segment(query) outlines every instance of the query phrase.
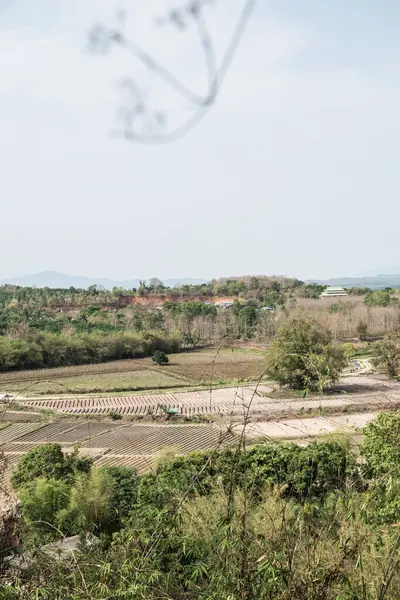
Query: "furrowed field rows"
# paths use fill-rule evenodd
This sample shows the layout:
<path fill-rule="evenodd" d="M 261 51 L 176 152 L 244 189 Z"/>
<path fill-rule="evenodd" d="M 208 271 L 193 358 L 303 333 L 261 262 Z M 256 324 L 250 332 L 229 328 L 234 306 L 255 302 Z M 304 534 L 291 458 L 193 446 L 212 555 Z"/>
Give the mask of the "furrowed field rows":
<path fill-rule="evenodd" d="M 153 470 L 154 461 L 154 456 L 126 456 L 112 455 L 108 454 L 95 460 L 95 464 L 97 467 L 120 466 L 124 466 L 134 468 L 140 473 Z"/>
<path fill-rule="evenodd" d="M 40 415 L 34 412 L 20 411 L 7 411 L 7 410 L 1 413 L 1 418 L 3 422 L 11 421 L 12 422 L 32 422 L 40 420 Z"/>
<path fill-rule="evenodd" d="M 182 425 L 159 426 L 134 425 L 121 428 L 98 436 L 92 441 L 83 442 L 82 449 L 94 444 L 98 447 L 108 448 L 110 453 L 121 455 L 153 454 L 166 447 L 174 447 L 178 452 L 184 454 L 199 449 L 205 449 L 217 446 L 220 440 L 220 433 L 216 428 L 205 425 Z"/>
<path fill-rule="evenodd" d="M 105 363 L 0 373 L 0 387 L 9 392 L 38 395 L 56 393 L 97 393 L 111 391 L 125 391 L 146 389 L 177 388 L 189 385 L 208 385 L 212 383 L 236 383 L 246 381 L 258 381 L 265 369 L 264 357 L 259 353 L 252 353 L 223 349 L 225 350 L 202 350 L 194 352 L 184 352 L 172 355 L 167 369 L 156 369 L 151 358 L 131 359 Z"/>
<path fill-rule="evenodd" d="M 93 457 L 97 466 L 106 465 L 124 465 L 134 467 L 141 471 L 151 470 L 154 460 L 154 455 L 161 450 L 167 448 L 173 448 L 178 454 L 185 454 L 195 450 L 208 449 L 229 445 L 236 439 L 236 435 L 230 433 L 222 435 L 216 427 L 206 425 L 123 425 L 96 423 L 74 424 L 66 422 L 48 424 L 37 430 L 22 436 L 26 429 L 27 424 L 13 424 L 4 431 L 13 430 L 11 435 L 0 442 L 4 444 L 3 450 L 6 458 L 10 465 L 15 465 L 23 454 L 42 444 L 50 442 L 61 443 L 65 452 L 72 451 L 74 443 L 80 443 L 80 454 Z M 18 439 L 14 443 L 11 439 Z M 22 430 L 21 425 L 25 426 Z"/>
<path fill-rule="evenodd" d="M 38 381 L 44 379 L 65 378 L 96 374 L 132 372 L 153 367 L 151 359 L 129 359 L 131 360 L 113 361 L 106 363 L 71 366 L 61 367 L 50 369 L 40 369 L 12 372 L 8 372 L 0 373 L 0 384 L 7 382 L 21 382 Z"/>
<path fill-rule="evenodd" d="M 165 407 L 178 409 L 181 414 L 229 413 L 235 408 L 241 411 L 244 404 L 251 400 L 255 404 L 264 403 L 266 399 L 256 394 L 253 388 L 227 388 L 208 392 L 183 392 L 125 397 L 95 398 L 78 398 L 39 400 L 28 400 L 23 403 L 31 407 L 51 409 L 64 413 L 75 414 L 103 414 L 113 411 L 123 414 L 145 415 L 150 413 L 161 414 Z"/>
<path fill-rule="evenodd" d="M 94 423 L 89 421 L 85 423 L 70 423 L 61 421 L 57 423 L 52 423 L 41 428 L 41 431 L 33 431 L 19 439 L 19 442 L 28 443 L 28 442 L 45 443 L 49 442 L 63 444 L 69 444 L 78 443 L 96 436 L 107 431 L 111 428 L 111 424 L 101 423 Z"/>
<path fill-rule="evenodd" d="M 14 423 L 2 430 L 0 430 L 0 446 L 6 443 L 22 437 L 26 434 L 34 431 L 39 429 L 43 427 L 43 423 Z"/>
<path fill-rule="evenodd" d="M 38 446 L 38 442 L 20 442 L 19 440 L 8 443 L 0 449 L 7 455 L 12 454 L 10 455 L 16 454 L 21 455 L 32 450 Z"/>

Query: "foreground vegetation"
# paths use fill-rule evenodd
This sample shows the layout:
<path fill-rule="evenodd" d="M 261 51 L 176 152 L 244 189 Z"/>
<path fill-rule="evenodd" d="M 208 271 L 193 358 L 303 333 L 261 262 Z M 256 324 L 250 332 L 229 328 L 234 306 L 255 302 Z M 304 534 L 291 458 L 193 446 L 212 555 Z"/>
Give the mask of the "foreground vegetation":
<path fill-rule="evenodd" d="M 12 479 L 21 500 L 21 515 L 5 532 L 13 541 L 3 539 L 1 597 L 16 600 L 35 598 L 50 600 L 69 598 L 76 600 L 127 598 L 131 600 L 169 598 L 243 600 L 271 598 L 281 600 L 400 599 L 398 510 L 399 506 L 400 463 L 399 446 L 400 416 L 387 412 L 366 428 L 361 466 L 349 452 L 344 439 L 316 442 L 303 449 L 292 444 L 272 445 L 266 444 L 246 449 L 243 440 L 232 450 L 197 453 L 184 457 L 160 456 L 154 472 L 139 476 L 128 468 L 94 469 L 88 459 L 80 459 L 76 454 L 66 458 L 56 444 L 44 446 L 24 456 Z M 60 537 L 60 533 L 82 535 L 81 547 L 74 553 L 59 558 L 43 553 L 31 553 L 28 568 L 21 571 L 15 563 L 10 567 L 5 559 L 11 545 L 17 544 L 20 550 L 33 549 Z M 88 544 L 87 533 L 96 535 Z"/>

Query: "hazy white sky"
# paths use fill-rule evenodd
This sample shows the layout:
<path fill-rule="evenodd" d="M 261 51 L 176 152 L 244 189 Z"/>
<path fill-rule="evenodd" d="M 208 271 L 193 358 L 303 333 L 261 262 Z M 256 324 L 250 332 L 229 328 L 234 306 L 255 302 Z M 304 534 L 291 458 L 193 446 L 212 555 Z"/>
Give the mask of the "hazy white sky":
<path fill-rule="evenodd" d="M 124 279 L 136 277 L 212 277 L 256 273 L 294 275 L 303 278 L 352 275 L 399 263 L 400 181 L 400 38 L 400 3 L 396 0 L 260 0 L 217 102 L 206 118 L 184 139 L 162 146 L 135 144 L 111 137 L 120 101 L 118 81 L 133 74 L 141 87 L 149 106 L 167 113 L 171 128 L 192 115 L 192 109 L 150 74 L 130 55 L 118 49 L 103 57 L 85 52 L 88 29 L 98 21 L 114 24 L 115 7 L 130 7 L 127 26 L 130 36 L 197 90 L 205 89 L 204 68 L 194 30 L 181 33 L 170 27 L 154 24 L 171 3 L 164 0 L 113 1 L 99 0 L 0 0 L 0 122 L 2 225 L 0 279 L 45 270 Z M 220 60 L 245 0 L 214 0 L 205 13 Z"/>

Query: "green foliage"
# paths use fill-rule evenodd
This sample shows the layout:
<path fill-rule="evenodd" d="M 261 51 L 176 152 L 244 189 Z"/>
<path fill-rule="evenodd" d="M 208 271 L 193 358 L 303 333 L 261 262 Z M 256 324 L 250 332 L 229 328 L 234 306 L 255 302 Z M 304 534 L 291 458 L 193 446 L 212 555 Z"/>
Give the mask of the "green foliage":
<path fill-rule="evenodd" d="M 297 287 L 297 293 L 300 297 L 317 299 L 322 293 L 326 288 L 326 286 L 318 284 L 303 284 Z"/>
<path fill-rule="evenodd" d="M 172 302 L 166 302 L 164 305 L 164 309 L 168 311 L 174 319 L 179 316 L 183 316 L 190 320 L 192 320 L 197 317 L 215 318 L 217 314 L 217 310 L 215 305 L 197 301 L 187 301 L 182 303 Z"/>
<path fill-rule="evenodd" d="M 107 415 L 111 420 L 115 421 L 120 420 L 122 419 L 122 415 L 116 411 L 109 411 L 107 414 Z"/>
<path fill-rule="evenodd" d="M 0 371 L 16 370 L 49 367 L 67 366 L 149 356 L 158 350 L 165 352 L 176 352 L 181 344 L 181 338 L 179 334 L 167 334 L 163 332 L 147 331 L 141 334 L 127 332 L 107 335 L 103 333 L 88 334 L 60 335 L 49 333 L 29 333 L 26 341 L 4 337 L 0 337 Z"/>
<path fill-rule="evenodd" d="M 154 354 L 152 358 L 153 362 L 154 362 L 159 366 L 163 366 L 168 364 L 169 363 L 169 359 L 167 355 L 163 351 L 157 350 Z"/>
<path fill-rule="evenodd" d="M 365 297 L 364 302 L 366 306 L 371 307 L 386 307 L 398 302 L 392 295 L 390 291 L 384 290 L 378 290 L 368 293 Z"/>
<path fill-rule="evenodd" d="M 346 359 L 342 348 L 333 345 L 331 339 L 331 333 L 316 322 L 302 318 L 293 318 L 283 325 L 270 345 L 267 352 L 267 364 L 268 374 L 282 385 L 286 385 L 294 389 L 315 390 L 322 391 L 331 383 L 338 379 L 346 363 Z"/>
<path fill-rule="evenodd" d="M 64 481 L 42 477 L 37 477 L 20 489 L 19 493 L 19 497 L 21 504 L 21 513 L 27 524 L 27 537 L 32 538 L 35 540 L 40 539 L 42 543 L 48 539 L 60 537 L 59 526 L 65 532 L 62 514 L 67 510 L 70 498 L 70 485 Z"/>
<path fill-rule="evenodd" d="M 333 314 L 340 313 L 344 314 L 348 313 L 352 310 L 353 306 L 351 302 L 347 302 L 340 301 L 333 303 L 328 307 L 328 309 L 329 313 Z"/>
<path fill-rule="evenodd" d="M 383 339 L 375 343 L 372 347 L 372 352 L 374 356 L 374 361 L 376 365 L 382 367 L 390 378 L 394 378 L 398 376 L 400 371 L 400 333 L 392 333 L 386 335 Z"/>
<path fill-rule="evenodd" d="M 70 482 L 39 478 L 20 490 L 21 508 L 26 528 L 35 533 L 34 542 L 37 546 L 50 538 L 41 520 L 52 522 L 65 533 L 93 531 L 102 538 L 92 546 L 82 544 L 74 554 L 66 557 L 32 553 L 33 564 L 20 578 L 3 564 L 0 596 L 17 600 L 40 599 L 103 600 L 107 598 L 125 598 L 131 600 L 158 600 L 162 598 L 184 598 L 188 600 L 252 600 L 258 598 L 280 600 L 373 600 L 400 599 L 400 575 L 398 567 L 400 491 L 399 452 L 400 417 L 394 414 L 379 417 L 374 427 L 368 425 L 364 449 L 365 467 L 359 467 L 344 445 L 333 439 L 300 447 L 294 444 L 264 444 L 245 449 L 241 446 L 220 452 L 200 452 L 160 462 L 153 472 L 138 476 L 135 472 L 124 468 L 94 468 L 90 474 L 79 474 Z"/>
<path fill-rule="evenodd" d="M 253 498 L 259 498 L 269 486 L 279 485 L 284 496 L 303 501 L 318 497 L 323 497 L 332 490 L 344 489 L 348 481 L 357 482 L 357 477 L 354 459 L 341 444 L 334 442 L 318 442 L 302 448 L 294 444 L 268 444 L 256 446 L 238 456 L 234 451 L 228 450 L 212 455 L 206 452 L 197 452 L 185 457 L 179 457 L 160 464 L 154 474 L 143 475 L 139 480 L 137 507 L 153 506 L 159 509 L 175 506 L 175 501 L 181 492 L 185 492 L 190 495 L 207 495 L 211 493 L 219 479 L 226 491 L 233 485 L 247 490 Z"/>
<path fill-rule="evenodd" d="M 112 484 L 113 490 L 112 497 L 113 511 L 114 513 L 113 518 L 117 523 L 121 524 L 124 519 L 128 517 L 137 501 L 138 487 L 139 479 L 136 470 L 131 468 L 113 466 L 115 467 L 101 467 L 100 470 L 105 472 Z"/>
<path fill-rule="evenodd" d="M 351 288 L 348 288 L 347 291 L 349 295 L 361 296 L 365 296 L 368 294 L 372 293 L 371 289 L 367 287 L 355 287 Z"/>
<path fill-rule="evenodd" d="M 257 321 L 257 314 L 255 306 L 245 306 L 239 310 L 239 325 L 240 331 L 245 337 L 249 338 L 253 336 L 254 328 Z"/>
<path fill-rule="evenodd" d="M 105 530 L 113 521 L 115 517 L 113 503 L 114 481 L 107 471 L 98 469 L 92 469 L 89 473 L 81 474 L 77 474 L 71 492 L 66 521 L 71 522 L 81 531 L 98 530 Z"/>
<path fill-rule="evenodd" d="M 386 413 L 380 413 L 375 420 L 367 425 L 364 429 L 364 441 L 362 447 L 362 452 L 365 462 L 365 470 L 369 477 L 377 477 L 388 474 L 400 476 L 400 415 L 395 412 L 390 412 Z"/>
<path fill-rule="evenodd" d="M 347 361 L 356 356 L 357 352 L 357 349 L 355 345 L 349 342 L 347 342 L 343 344 L 342 348 Z"/>
<path fill-rule="evenodd" d="M 60 444 L 49 443 L 37 447 L 23 455 L 12 475 L 12 483 L 15 489 L 19 489 L 25 486 L 38 477 L 71 482 L 76 472 L 86 473 L 90 470 L 92 463 L 92 459 L 80 457 L 75 452 L 69 455 L 63 454 Z"/>

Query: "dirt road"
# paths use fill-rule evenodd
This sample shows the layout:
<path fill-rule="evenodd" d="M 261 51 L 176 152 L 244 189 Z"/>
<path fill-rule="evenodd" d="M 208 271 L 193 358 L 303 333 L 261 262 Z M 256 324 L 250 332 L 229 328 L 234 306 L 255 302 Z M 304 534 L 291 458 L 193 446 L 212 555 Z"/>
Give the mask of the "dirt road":
<path fill-rule="evenodd" d="M 217 389 L 210 391 L 201 391 L 140 395 L 124 397 L 90 397 L 86 396 L 54 397 L 43 400 L 33 399 L 25 399 L 21 402 L 28 407 L 51 409 L 61 413 L 80 414 L 105 414 L 112 411 L 122 414 L 140 415 L 159 414 L 169 409 L 177 409 L 179 414 L 189 416 L 200 414 L 223 414 L 241 417 L 248 408 L 250 414 L 258 417 L 298 415 L 310 413 L 321 412 L 325 409 L 337 412 L 358 412 L 385 408 L 400 405 L 400 384 L 383 380 L 371 375 L 346 376 L 331 394 L 304 398 L 298 397 L 276 398 L 270 385 Z"/>

